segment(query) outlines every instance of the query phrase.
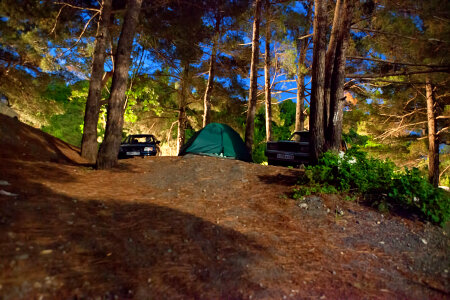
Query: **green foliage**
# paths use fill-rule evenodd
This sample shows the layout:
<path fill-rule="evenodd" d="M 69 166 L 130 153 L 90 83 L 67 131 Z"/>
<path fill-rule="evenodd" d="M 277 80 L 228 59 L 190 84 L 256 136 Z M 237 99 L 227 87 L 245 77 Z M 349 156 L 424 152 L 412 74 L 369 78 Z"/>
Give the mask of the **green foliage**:
<path fill-rule="evenodd" d="M 358 134 L 356 130 L 352 128 L 350 128 L 349 132 L 343 134 L 343 140 L 348 144 L 354 145 L 365 146 L 367 142 L 369 139 L 369 137 L 362 135 Z"/>
<path fill-rule="evenodd" d="M 70 86 L 66 85 L 64 82 L 58 81 L 53 81 L 48 84 L 48 85 L 46 89 L 43 94 L 43 97 L 50 100 L 54 100 L 58 102 L 66 102 L 70 96 L 72 91 L 71 90 Z"/>
<path fill-rule="evenodd" d="M 62 82 L 51 82 L 48 86 L 44 93 L 44 97 L 49 100 L 54 100 L 62 105 L 62 113 L 53 115 L 50 119 L 47 125 L 41 127 L 42 130 L 66 142 L 79 147 L 81 144 L 83 125 L 85 103 L 89 87 L 88 82 L 82 81 L 71 87 Z"/>
<path fill-rule="evenodd" d="M 84 115 L 84 104 L 79 102 L 68 102 L 63 104 L 64 113 L 52 116 L 49 121 L 48 125 L 42 127 L 41 130 L 50 134 L 70 144 L 77 146 L 81 146 L 82 131 L 82 127 Z"/>
<path fill-rule="evenodd" d="M 323 153 L 318 165 L 307 167 L 304 174 L 300 179 L 300 185 L 294 188 L 294 199 L 314 193 L 355 192 L 364 195 L 371 205 L 377 206 L 381 209 L 385 209 L 390 205 L 410 210 L 417 210 L 426 218 L 436 223 L 445 224 L 450 218 L 450 200 L 448 194 L 441 190 L 433 187 L 420 173 L 416 168 L 410 170 L 406 168 L 402 171 L 397 169 L 391 161 L 385 161 L 368 157 L 366 152 L 353 148 L 343 155 L 330 152 Z"/>

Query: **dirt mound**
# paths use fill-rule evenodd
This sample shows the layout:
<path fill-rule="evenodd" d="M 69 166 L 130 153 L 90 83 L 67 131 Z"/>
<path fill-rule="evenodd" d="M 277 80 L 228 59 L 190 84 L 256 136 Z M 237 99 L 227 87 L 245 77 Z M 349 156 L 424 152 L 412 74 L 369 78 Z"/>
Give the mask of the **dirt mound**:
<path fill-rule="evenodd" d="M 50 135 L 10 117 L 0 114 L 0 155 L 5 158 L 12 159 L 16 159 L 30 161 L 45 161 L 69 163 L 86 163 L 86 161 L 79 156 L 79 148 L 66 143 Z"/>
<path fill-rule="evenodd" d="M 199 156 L 135 158 L 121 161 L 116 169 L 98 171 L 84 165 L 66 163 L 77 159 L 76 149 L 31 128 L 1 124 L 2 130 L 8 126 L 17 132 L 8 141 L 19 155 L 13 151 L 4 151 L 0 157 L 0 189 L 7 193 L 0 193 L 0 299 L 290 299 L 446 299 L 449 295 L 450 240 L 447 232 L 436 226 L 378 212 L 353 202 L 346 202 L 335 196 L 310 196 L 298 202 L 291 199 L 292 185 L 296 183 L 301 170 L 252 164 L 233 160 Z M 31 143 L 38 150 L 28 152 Z M 54 147 L 64 154 L 60 157 Z"/>

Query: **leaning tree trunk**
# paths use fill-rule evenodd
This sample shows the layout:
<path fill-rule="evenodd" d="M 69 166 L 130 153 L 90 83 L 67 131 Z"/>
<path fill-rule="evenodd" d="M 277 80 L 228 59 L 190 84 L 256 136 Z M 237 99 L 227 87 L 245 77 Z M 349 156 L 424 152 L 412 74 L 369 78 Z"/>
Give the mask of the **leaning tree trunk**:
<path fill-rule="evenodd" d="M 210 59 L 209 76 L 205 93 L 204 98 L 204 107 L 203 124 L 203 128 L 211 122 L 211 100 L 210 100 L 214 82 L 214 78 L 216 54 L 217 48 L 216 42 L 214 42 L 211 57 Z"/>
<path fill-rule="evenodd" d="M 183 67 L 183 73 L 180 91 L 179 92 L 179 108 L 178 121 L 177 144 L 177 153 L 179 153 L 181 148 L 185 142 L 186 119 L 186 115 L 187 89 L 188 85 L 189 67 L 189 62 Z"/>
<path fill-rule="evenodd" d="M 89 89 L 86 105 L 84 120 L 84 124 L 81 148 L 81 156 L 87 159 L 91 163 L 95 163 L 98 151 L 97 134 L 97 129 L 99 114 L 101 94 L 103 83 L 104 66 L 106 53 L 106 46 L 107 34 L 110 21 L 112 0 L 103 0 L 102 5 L 102 9 L 98 25 L 98 30 L 96 38 Z"/>
<path fill-rule="evenodd" d="M 257 67 L 259 59 L 259 28 L 260 20 L 261 4 L 261 0 L 255 0 L 254 4 L 255 6 L 255 11 L 253 25 L 252 48 L 251 68 L 250 73 L 250 87 L 248 105 L 247 117 L 246 121 L 245 142 L 246 147 L 250 154 L 252 150 L 254 135 L 254 122 L 256 110 L 257 90 Z"/>
<path fill-rule="evenodd" d="M 340 24 L 340 28 L 338 32 L 336 47 L 334 58 L 334 64 L 331 78 L 330 93 L 330 104 L 329 115 L 325 134 L 326 140 L 325 150 L 339 150 L 341 145 L 342 133 L 343 111 L 345 97 L 344 94 L 346 55 L 348 43 L 350 27 L 353 14 L 353 0 L 344 0 L 343 9 L 345 13 L 343 19 Z"/>
<path fill-rule="evenodd" d="M 297 45 L 298 59 L 296 74 L 297 91 L 296 115 L 295 124 L 295 131 L 303 131 L 305 127 L 304 125 L 305 119 L 304 107 L 305 91 L 305 86 L 306 64 L 305 66 L 306 54 L 309 43 L 309 39 L 303 38 L 299 41 L 297 41 Z M 306 20 L 307 24 L 303 31 L 303 35 L 308 35 L 310 28 L 309 21 L 311 17 L 312 11 L 312 4 L 308 2 L 308 8 Z M 298 135 L 295 136 L 298 137 Z"/>
<path fill-rule="evenodd" d="M 218 49 L 218 45 L 220 33 L 219 34 L 220 24 L 221 20 L 220 17 L 216 17 L 215 33 L 212 47 L 212 51 L 210 59 L 209 77 L 208 79 L 207 86 L 205 91 L 204 100 L 204 107 L 203 124 L 203 128 L 211 122 L 211 100 L 210 100 L 213 88 L 214 83 L 215 69 L 216 61 L 216 57 Z"/>
<path fill-rule="evenodd" d="M 323 115 L 324 109 L 324 92 L 325 70 L 326 35 L 327 20 L 326 15 L 326 10 L 327 6 L 326 0 L 315 0 L 314 34 L 313 41 L 312 81 L 310 105 L 310 145 L 311 163 L 317 163 L 319 157 L 323 150 L 324 140 Z"/>
<path fill-rule="evenodd" d="M 332 27 L 330 38 L 325 58 L 325 73 L 324 96 L 324 114 L 323 118 L 325 131 L 328 126 L 330 119 L 330 106 L 331 90 L 333 70 L 335 63 L 335 59 L 336 49 L 341 31 L 342 31 L 342 19 L 347 17 L 343 14 L 342 5 L 343 0 L 337 0 L 336 3 Z"/>
<path fill-rule="evenodd" d="M 297 90 L 296 114 L 295 119 L 295 131 L 303 131 L 305 127 L 304 125 L 305 119 L 304 107 L 305 89 L 305 72 L 306 68 L 305 65 L 306 53 L 308 44 L 308 40 L 303 40 L 298 42 L 298 46 L 297 48 L 299 53 L 299 58 L 297 66 L 296 78 Z M 296 138 L 299 138 L 299 135 L 296 135 Z"/>
<path fill-rule="evenodd" d="M 265 81 L 265 101 L 266 123 L 266 141 L 272 141 L 272 113 L 271 98 L 270 75 L 271 58 L 270 55 L 271 30 L 270 25 L 270 0 L 265 0 L 266 20 L 265 45 L 265 63 L 264 67 Z"/>
<path fill-rule="evenodd" d="M 429 181 L 433 186 L 438 187 L 439 183 L 439 146 L 438 139 L 436 131 L 436 126 L 435 103 L 436 103 L 433 86 L 429 77 L 426 77 L 426 90 L 427 106 L 428 128 L 429 151 L 428 158 L 428 177 Z"/>
<path fill-rule="evenodd" d="M 127 83 L 132 46 L 136 28 L 138 21 L 140 9 L 142 4 L 142 0 L 127 0 L 127 9 L 117 47 L 115 65 L 114 67 L 115 71 L 113 75 L 110 97 L 108 103 L 108 110 L 105 137 L 100 149 L 97 160 L 97 169 L 103 169 L 110 168 L 117 164 L 119 148 L 122 136 L 125 106 L 125 94 L 127 87 Z"/>

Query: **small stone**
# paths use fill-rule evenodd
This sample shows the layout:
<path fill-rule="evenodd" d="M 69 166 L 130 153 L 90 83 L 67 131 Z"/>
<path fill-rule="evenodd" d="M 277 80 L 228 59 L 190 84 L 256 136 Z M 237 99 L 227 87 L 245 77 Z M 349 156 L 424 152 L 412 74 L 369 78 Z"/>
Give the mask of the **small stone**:
<path fill-rule="evenodd" d="M 34 286 L 34 288 L 38 289 L 42 287 L 42 284 L 38 282 L 35 282 L 33 286 Z"/>
<path fill-rule="evenodd" d="M 0 195 L 8 196 L 13 197 L 19 196 L 17 195 L 19 194 L 15 194 L 4 190 L 0 190 Z"/>
<path fill-rule="evenodd" d="M 54 251 L 50 249 L 45 249 L 47 250 L 43 250 L 39 253 L 42 255 L 47 255 L 52 253 Z"/>
<path fill-rule="evenodd" d="M 17 258 L 15 259 L 21 260 L 25 260 L 29 258 L 29 255 L 27 254 L 23 254 L 15 257 Z"/>
<path fill-rule="evenodd" d="M 298 205 L 300 208 L 307 209 L 308 207 L 309 206 L 305 203 L 301 203 Z"/>
<path fill-rule="evenodd" d="M 386 243 L 383 241 L 381 241 L 378 243 L 384 245 Z"/>
<path fill-rule="evenodd" d="M 3 186 L 7 186 L 11 184 L 9 182 L 4 180 L 0 180 L 0 185 Z"/>
<path fill-rule="evenodd" d="M 429 243 L 424 239 L 422 237 L 421 241 L 426 245 Z"/>

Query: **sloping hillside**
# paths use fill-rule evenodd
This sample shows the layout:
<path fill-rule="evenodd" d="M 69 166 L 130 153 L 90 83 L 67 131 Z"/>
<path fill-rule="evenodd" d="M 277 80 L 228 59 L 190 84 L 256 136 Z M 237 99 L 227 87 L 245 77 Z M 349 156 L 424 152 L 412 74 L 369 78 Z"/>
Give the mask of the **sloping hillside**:
<path fill-rule="evenodd" d="M 37 130 L 10 119 L 0 116 L 0 242 L 0 294 L 2 299 L 83 299 L 88 298 L 119 299 L 334 299 L 380 299 L 446 299 L 449 295 L 450 242 L 447 231 L 429 224 L 380 213 L 356 203 L 342 201 L 335 196 L 309 197 L 301 204 L 289 198 L 291 188 L 301 171 L 246 163 L 232 160 L 196 156 L 139 158 L 121 161 L 116 170 L 96 171 L 84 163 L 75 148 Z"/>

